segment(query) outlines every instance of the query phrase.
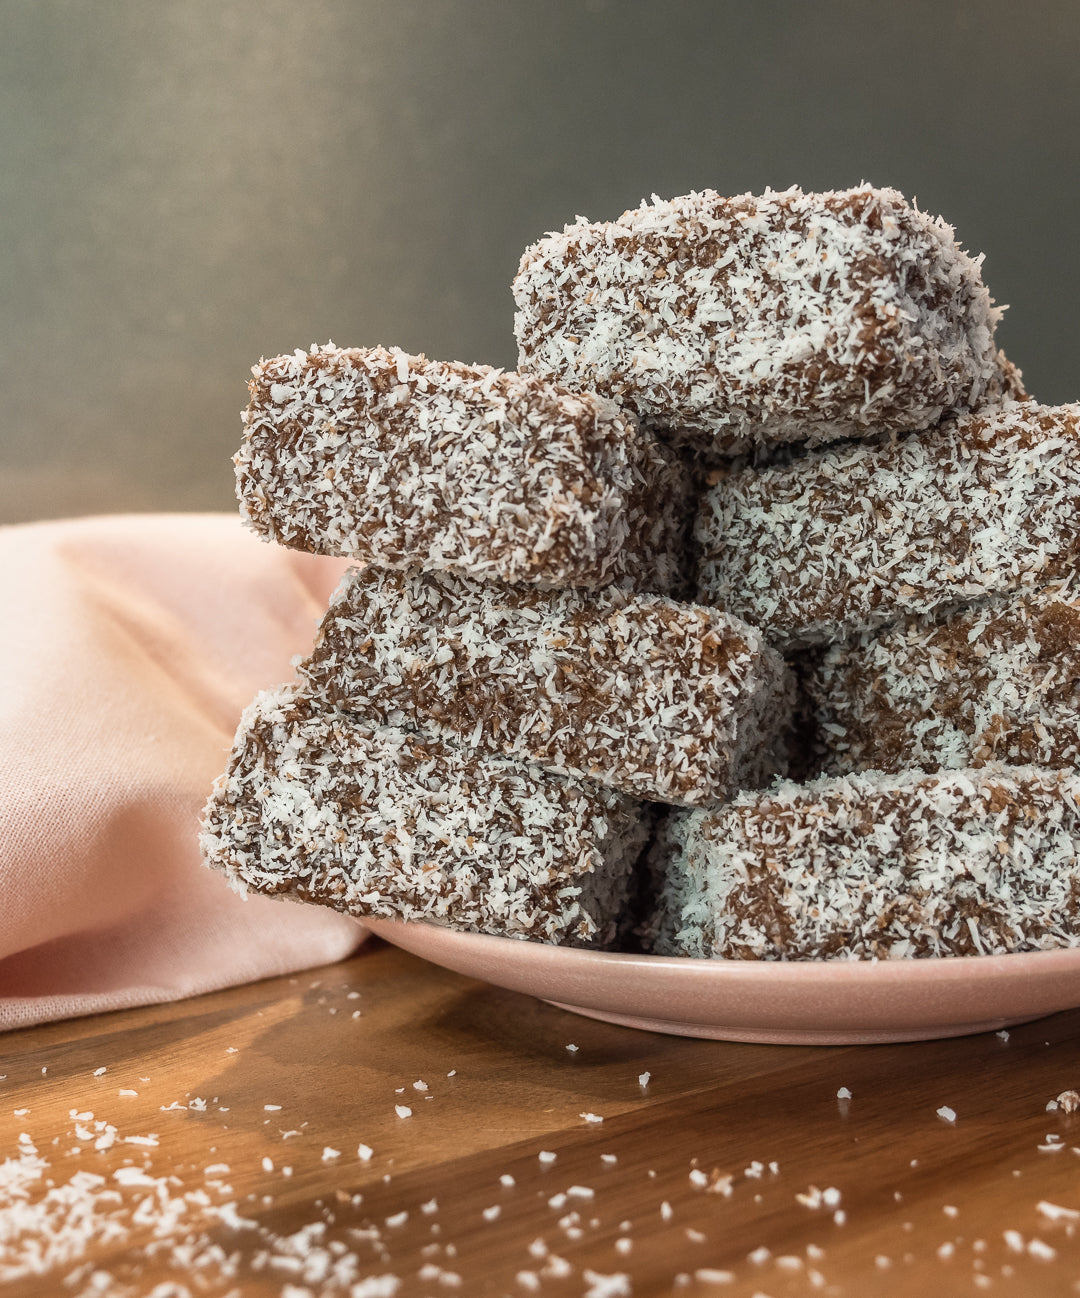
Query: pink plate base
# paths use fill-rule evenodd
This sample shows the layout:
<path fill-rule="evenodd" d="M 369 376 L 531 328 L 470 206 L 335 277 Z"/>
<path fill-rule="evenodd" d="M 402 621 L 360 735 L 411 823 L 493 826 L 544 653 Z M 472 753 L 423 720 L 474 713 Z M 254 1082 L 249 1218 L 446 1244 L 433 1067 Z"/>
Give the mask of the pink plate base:
<path fill-rule="evenodd" d="M 375 935 L 435 964 L 506 989 L 534 996 L 568 1011 L 622 1026 L 677 1035 L 766 1044 L 867 1044 L 923 1040 L 989 1031 L 1080 1006 L 1080 948 L 1008 955 L 921 959 L 890 962 L 787 962 L 704 960 L 597 952 L 457 931 L 435 925 L 378 919 L 363 921 Z"/>

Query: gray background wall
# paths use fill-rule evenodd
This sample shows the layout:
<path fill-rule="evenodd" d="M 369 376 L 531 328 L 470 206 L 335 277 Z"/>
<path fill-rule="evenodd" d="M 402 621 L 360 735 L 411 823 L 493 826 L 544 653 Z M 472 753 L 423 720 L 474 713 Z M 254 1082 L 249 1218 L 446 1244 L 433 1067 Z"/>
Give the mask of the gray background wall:
<path fill-rule="evenodd" d="M 999 337 L 1038 397 L 1052 403 L 1079 398 L 1076 305 L 1080 297 L 1080 2 L 905 0 L 531 0 L 0 0 L 0 522 L 116 509 L 233 509 L 231 469 L 249 366 L 261 356 L 318 342 L 395 344 L 437 357 L 514 364 L 510 283 L 523 247 L 576 216 L 609 219 L 653 192 L 666 196 L 708 186 L 729 194 L 772 187 L 837 188 L 865 180 L 893 185 L 954 224 L 965 247 L 986 252 L 984 274 L 997 300 L 1011 305 Z"/>

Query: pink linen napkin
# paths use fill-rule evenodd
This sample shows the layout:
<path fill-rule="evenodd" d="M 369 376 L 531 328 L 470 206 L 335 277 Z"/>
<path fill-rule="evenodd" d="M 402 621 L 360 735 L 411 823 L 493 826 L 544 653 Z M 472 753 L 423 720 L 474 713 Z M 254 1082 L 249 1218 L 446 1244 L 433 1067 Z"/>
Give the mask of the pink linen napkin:
<path fill-rule="evenodd" d="M 223 770 L 240 712 L 258 690 L 291 678 L 291 656 L 306 651 L 345 562 L 299 554 L 259 541 L 232 515 L 144 515 L 94 518 L 0 528 L 0 952 L 0 1030 L 122 1007 L 170 1000 L 344 958 L 365 936 L 357 922 L 330 910 L 235 894 L 199 861 L 198 818 L 214 779 Z"/>

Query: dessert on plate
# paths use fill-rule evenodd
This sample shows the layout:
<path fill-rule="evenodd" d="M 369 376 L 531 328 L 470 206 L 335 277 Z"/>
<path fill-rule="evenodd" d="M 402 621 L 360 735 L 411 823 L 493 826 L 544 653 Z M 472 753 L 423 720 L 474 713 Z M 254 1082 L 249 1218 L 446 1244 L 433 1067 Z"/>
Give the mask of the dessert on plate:
<path fill-rule="evenodd" d="M 298 665 L 298 673 L 327 705 L 384 723 L 427 731 L 478 751 L 511 756 L 559 773 L 574 774 L 642 798 L 677 805 L 718 806 L 737 788 L 761 785 L 777 774 L 782 761 L 775 718 L 791 714 L 794 682 L 781 657 L 755 629 L 726 614 L 657 595 L 627 593 L 614 585 L 597 592 L 574 588 L 552 591 L 438 574 L 362 569 L 349 572 L 331 601 L 310 656 Z"/>
<path fill-rule="evenodd" d="M 846 191 L 657 199 L 608 222 L 577 221 L 526 250 L 515 283 L 518 371 L 428 359 L 395 349 L 318 346 L 257 364 L 235 472 L 243 516 L 268 541 L 354 559 L 294 680 L 258 698 L 245 714 L 204 816 L 204 857 L 237 887 L 378 915 L 539 941 L 711 959 L 806 960 L 963 956 L 1079 945 L 1080 662 L 1073 577 L 1080 557 L 1080 406 L 1039 406 L 994 341 L 999 310 L 951 228 L 890 190 L 863 185 Z"/>

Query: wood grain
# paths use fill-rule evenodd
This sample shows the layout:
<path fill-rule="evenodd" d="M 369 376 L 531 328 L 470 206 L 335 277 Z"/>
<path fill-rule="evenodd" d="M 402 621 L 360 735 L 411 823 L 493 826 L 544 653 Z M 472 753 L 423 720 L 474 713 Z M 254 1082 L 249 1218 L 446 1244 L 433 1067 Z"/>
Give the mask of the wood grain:
<path fill-rule="evenodd" d="M 9 1295 L 113 1294 L 181 1298 L 185 1295 L 481 1295 L 769 1295 L 1077 1294 L 1080 1290 L 1080 1220 L 1038 1205 L 1080 1210 L 1080 1115 L 1047 1110 L 1047 1102 L 1080 1085 L 1080 1011 L 984 1036 L 912 1045 L 826 1048 L 740 1045 L 668 1037 L 605 1025 L 443 971 L 380 942 L 341 965 L 172 1004 L 50 1025 L 0 1037 L 0 1158 L 0 1279 Z M 13 1190 L 15 1172 L 32 1165 L 28 1135 L 42 1160 L 41 1177 Z"/>

